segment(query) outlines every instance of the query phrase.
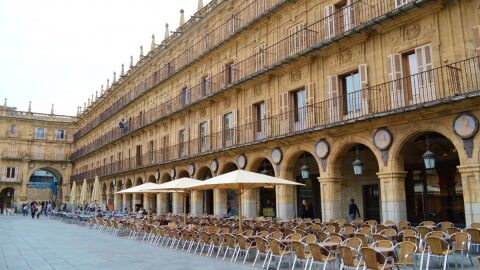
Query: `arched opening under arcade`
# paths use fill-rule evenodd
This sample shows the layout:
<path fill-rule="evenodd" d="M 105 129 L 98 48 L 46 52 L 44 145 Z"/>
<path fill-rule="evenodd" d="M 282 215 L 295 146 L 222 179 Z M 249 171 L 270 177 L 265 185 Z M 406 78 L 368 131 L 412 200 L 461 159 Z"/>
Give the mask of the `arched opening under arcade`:
<path fill-rule="evenodd" d="M 139 211 L 139 209 L 143 208 L 144 196 L 144 194 L 140 193 L 136 193 L 138 194 L 133 194 L 133 201 L 134 209 L 135 211 Z M 142 185 L 143 184 L 143 180 L 141 177 L 137 177 L 135 181 L 135 185 L 134 186 Z"/>
<path fill-rule="evenodd" d="M 132 194 L 123 194 L 123 206 L 124 210 L 125 208 L 129 211 L 132 210 L 133 206 L 132 201 Z M 131 188 L 132 187 L 132 183 L 131 179 L 127 179 L 125 183 L 125 189 Z"/>
<path fill-rule="evenodd" d="M 270 187 L 259 188 L 255 191 L 257 200 L 256 201 L 256 212 L 258 216 L 271 217 L 273 218 L 276 217 L 276 190 L 274 186 Z M 275 171 L 270 161 L 266 158 L 264 158 L 255 163 L 252 168 L 252 171 L 270 176 L 275 177 Z"/>
<path fill-rule="evenodd" d="M 238 201 L 237 190 L 225 190 L 226 194 L 227 211 L 227 215 L 238 215 L 239 211 Z M 236 164 L 232 162 L 228 162 L 228 163 L 224 165 L 222 171 L 221 169 L 220 174 L 223 174 L 237 170 L 238 170 L 238 168 Z"/>
<path fill-rule="evenodd" d="M 15 207 L 14 203 L 15 191 L 13 188 L 9 187 L 5 188 L 0 191 L 0 212 L 3 213 L 6 208 L 11 208 Z"/>
<path fill-rule="evenodd" d="M 197 195 L 201 193 L 202 199 L 202 209 L 201 213 L 203 214 L 212 215 L 214 214 L 214 194 L 213 190 L 209 190 L 199 191 L 195 191 Z M 205 180 L 209 179 L 213 177 L 211 170 L 207 166 L 200 168 L 198 174 L 197 173 L 198 180 Z"/>
<path fill-rule="evenodd" d="M 165 211 L 167 213 L 172 213 L 173 211 L 173 198 L 172 193 L 166 193 L 165 195 L 162 193 L 161 193 L 157 196 L 159 196 L 163 199 L 160 199 L 164 202 L 162 203 L 166 206 Z M 170 174 L 168 173 L 164 173 L 166 174 L 163 174 L 160 181 L 162 182 L 160 183 L 165 183 L 171 181 L 172 179 Z"/>
<path fill-rule="evenodd" d="M 177 193 L 173 193 L 173 198 L 174 204 L 175 204 L 180 208 L 176 211 L 173 212 L 183 214 L 185 210 L 188 215 L 191 211 L 191 207 L 190 209 L 191 204 L 190 197 L 191 199 L 190 193 L 184 192 L 186 193 L 180 192 L 175 192 Z M 177 179 L 184 178 L 190 178 L 189 174 L 186 170 L 182 170 L 178 172 L 178 174 Z M 185 207 L 183 206 L 184 202 L 187 203 Z M 185 200 L 184 196 L 186 196 Z"/>
<path fill-rule="evenodd" d="M 156 194 L 149 194 L 148 196 L 148 200 L 147 204 L 149 209 L 148 210 L 152 212 L 155 212 L 157 208 L 157 196 L 154 195 Z M 156 183 L 156 180 L 154 175 L 150 175 L 147 181 L 150 183 Z"/>
<path fill-rule="evenodd" d="M 423 133 L 414 135 L 403 144 L 400 153 L 399 160 L 403 160 L 404 170 L 406 171 L 405 182 L 405 189 L 407 209 L 407 219 L 414 224 L 419 223 L 425 220 L 431 220 L 436 222 L 447 221 L 453 222 L 458 226 L 465 226 L 465 214 L 463 192 L 461 176 L 457 169 L 460 164 L 459 156 L 455 147 L 449 139 L 441 134 L 433 132 L 425 132 Z M 434 164 L 430 163 L 429 168 L 427 168 L 427 163 L 424 156 L 427 151 L 431 151 Z"/>
<path fill-rule="evenodd" d="M 27 201 L 50 201 L 54 207 L 61 205 L 62 195 L 62 191 L 61 187 L 63 178 L 61 173 L 57 169 L 49 167 L 41 167 L 43 168 L 38 168 L 33 171 L 29 178 L 29 181 L 27 187 Z"/>

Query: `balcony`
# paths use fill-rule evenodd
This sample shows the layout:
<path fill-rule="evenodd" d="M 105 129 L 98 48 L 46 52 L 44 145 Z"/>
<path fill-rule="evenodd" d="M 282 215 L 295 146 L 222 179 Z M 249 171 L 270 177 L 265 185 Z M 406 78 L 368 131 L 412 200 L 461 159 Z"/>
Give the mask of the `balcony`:
<path fill-rule="evenodd" d="M 22 180 L 22 179 L 18 177 L 12 178 L 8 178 L 4 176 L 0 176 L 0 183 L 12 183 L 21 184 Z"/>
<path fill-rule="evenodd" d="M 2 159 L 9 160 L 20 160 L 24 158 L 24 153 L 19 151 L 16 150 L 18 149 L 12 148 L 6 148 L 2 153 Z"/>
<path fill-rule="evenodd" d="M 348 95 L 343 95 L 301 108 L 293 110 L 261 120 L 261 122 L 253 122 L 180 144 L 168 147 L 133 158 L 119 161 L 72 176 L 72 180 L 92 179 L 96 176 L 104 176 L 126 172 L 155 165 L 159 165 L 233 148 L 254 144 L 311 131 L 319 130 L 355 122 L 361 120 L 381 117 L 387 114 L 392 114 L 424 108 L 463 99 L 480 96 L 480 57 L 475 57 L 400 79 L 387 82 L 360 90 Z"/>
<path fill-rule="evenodd" d="M 400 7 L 395 6 L 394 1 L 372 0 L 376 5 L 368 4 L 358 1 L 306 27 L 244 60 L 229 67 L 215 75 L 208 78 L 206 84 L 204 81 L 190 89 L 187 103 L 182 95 L 177 96 L 133 119 L 128 124 L 128 129 L 121 130 L 118 128 L 114 128 L 91 143 L 80 148 L 70 156 L 70 160 L 76 160 L 132 132 L 139 130 L 145 126 L 161 120 L 194 104 L 206 99 L 215 94 L 224 91 L 280 66 L 301 56 L 346 37 L 352 35 L 401 13 L 400 9 L 406 11 L 430 0 L 422 0 L 412 1 Z M 347 8 L 355 11 L 355 19 L 348 28 L 335 23 L 328 25 L 328 21 L 339 21 Z"/>
<path fill-rule="evenodd" d="M 148 78 L 139 84 L 117 100 L 98 116 L 74 134 L 74 141 L 76 141 L 122 109 L 137 98 L 158 85 L 176 74 L 184 68 L 199 59 L 212 50 L 219 46 L 224 42 L 247 27 L 252 23 L 289 1 L 287 0 L 254 0 L 233 16 L 226 22 L 210 32 L 172 60 L 155 72 Z M 208 11 L 213 9 L 214 0 L 197 16 L 202 16 Z M 167 45 L 176 35 L 173 35 L 166 41 Z M 178 31 L 188 27 L 188 22 Z"/>
<path fill-rule="evenodd" d="M 45 149 L 37 150 L 33 149 L 30 153 L 30 156 L 29 156 L 31 160 L 46 161 L 68 161 L 68 155 L 64 152 L 66 151 L 58 151 L 61 149 L 57 148 L 48 148 L 50 149 Z"/>
<path fill-rule="evenodd" d="M 72 116 L 60 115 L 50 114 L 36 113 L 21 111 L 12 110 L 9 110 L 5 111 L 4 116 L 16 118 L 27 119 L 39 120 L 44 121 L 63 122 L 68 123 L 72 123 L 77 121 L 77 118 Z"/>

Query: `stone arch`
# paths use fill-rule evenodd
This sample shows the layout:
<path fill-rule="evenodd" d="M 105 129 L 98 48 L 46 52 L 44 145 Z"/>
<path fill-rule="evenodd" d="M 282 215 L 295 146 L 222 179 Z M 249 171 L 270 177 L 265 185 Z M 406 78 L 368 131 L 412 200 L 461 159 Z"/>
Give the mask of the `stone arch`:
<path fill-rule="evenodd" d="M 171 181 L 172 179 L 172 178 L 169 172 L 164 172 L 166 173 L 161 174 L 160 181 L 160 183 L 164 183 L 168 181 Z"/>
<path fill-rule="evenodd" d="M 218 170 L 218 174 L 222 174 L 235 170 L 239 169 L 238 168 L 237 164 L 232 160 L 227 160 L 229 161 L 224 162 L 219 166 Z"/>
<path fill-rule="evenodd" d="M 46 165 L 48 166 L 43 165 L 39 165 L 37 166 L 36 166 L 30 170 L 29 169 L 28 177 L 29 181 L 34 172 L 40 170 L 44 170 L 49 172 L 53 174 L 59 181 L 59 185 L 63 184 L 64 178 L 63 180 L 63 175 L 62 173 L 63 169 L 56 165 Z"/>
<path fill-rule="evenodd" d="M 0 213 L 4 213 L 5 208 L 14 208 L 15 206 L 15 198 L 16 194 L 15 194 L 17 190 L 13 187 L 3 187 L 0 191 Z"/>
<path fill-rule="evenodd" d="M 125 185 L 124 189 L 125 189 L 129 188 L 133 186 L 133 183 L 131 179 L 129 178 L 125 181 Z"/>
<path fill-rule="evenodd" d="M 342 161 L 344 160 L 345 156 L 350 149 L 356 145 L 362 145 L 369 149 L 374 155 L 376 159 L 378 167 L 380 172 L 382 171 L 383 165 L 381 154 L 376 148 L 373 144 L 372 140 L 364 135 L 359 135 L 354 138 L 348 137 L 334 140 L 336 141 L 331 147 L 330 155 L 329 155 L 327 163 L 326 170 L 327 175 L 334 177 L 340 177 L 339 172 L 341 171 Z"/>
<path fill-rule="evenodd" d="M 211 177 L 213 176 L 213 174 L 208 166 L 200 166 L 196 171 L 194 175 L 194 178 L 200 180 L 204 180 L 206 176 Z"/>
<path fill-rule="evenodd" d="M 144 182 L 142 177 L 137 177 L 135 181 L 135 182 L 134 186 L 137 186 L 143 184 L 143 182 Z"/>
<path fill-rule="evenodd" d="M 152 183 L 156 183 L 156 180 L 154 175 L 149 175 L 147 179 L 147 182 Z"/>
<path fill-rule="evenodd" d="M 301 147 L 291 147 L 286 149 L 284 153 L 284 157 L 281 162 L 280 177 L 290 180 L 294 180 L 294 178 L 293 171 L 296 160 L 302 156 L 304 152 L 306 152 L 313 156 L 317 165 L 320 170 L 320 163 L 317 157 L 313 148 L 314 147 L 303 147 L 299 146 Z"/>
<path fill-rule="evenodd" d="M 186 171 L 188 170 L 183 169 L 181 170 L 180 170 L 177 172 L 176 179 L 179 179 L 184 177 L 189 178 L 190 176 L 188 172 Z"/>
<path fill-rule="evenodd" d="M 392 171 L 403 171 L 403 166 L 404 160 L 403 156 L 401 152 L 405 145 L 409 141 L 416 136 L 427 133 L 431 132 L 440 134 L 451 142 L 456 149 L 461 166 L 462 165 L 468 164 L 467 157 L 464 150 L 462 140 L 452 132 L 451 128 L 445 126 L 438 123 L 429 123 L 427 124 L 423 124 L 420 126 L 412 126 L 402 127 L 402 135 L 397 138 L 394 132 L 394 140 L 390 149 L 389 162 Z"/>
<path fill-rule="evenodd" d="M 245 169 L 249 171 L 256 172 L 261 168 L 262 164 L 263 161 L 266 160 L 272 165 L 274 174 L 275 176 L 278 175 L 277 169 L 270 157 L 269 155 L 256 155 L 251 158 L 251 161 L 249 158 L 247 165 Z"/>

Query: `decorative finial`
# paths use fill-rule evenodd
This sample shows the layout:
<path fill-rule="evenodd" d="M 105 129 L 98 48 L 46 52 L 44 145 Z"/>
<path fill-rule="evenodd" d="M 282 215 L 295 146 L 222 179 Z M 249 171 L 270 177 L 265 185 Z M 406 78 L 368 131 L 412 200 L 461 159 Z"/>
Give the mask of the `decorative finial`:
<path fill-rule="evenodd" d="M 108 91 L 110 87 L 109 83 L 109 79 L 107 79 L 106 90 L 107 91 Z"/>
<path fill-rule="evenodd" d="M 184 14 L 184 10 L 182 8 L 180 11 L 180 18 L 179 27 L 181 27 L 185 22 Z"/>
<path fill-rule="evenodd" d="M 124 76 L 124 64 L 122 63 L 121 67 L 121 71 L 120 76 Z"/>
<path fill-rule="evenodd" d="M 104 87 L 102 83 L 101 88 L 101 95 L 103 95 L 104 91 Z"/>
<path fill-rule="evenodd" d="M 51 109 L 51 115 L 55 114 L 54 113 L 54 104 L 52 104 Z"/>
<path fill-rule="evenodd" d="M 134 65 L 133 64 L 133 56 L 130 56 L 130 67 L 131 69 Z"/>
<path fill-rule="evenodd" d="M 152 34 L 151 49 L 152 50 L 154 50 L 156 47 L 155 40 L 155 36 L 156 35 Z"/>
<path fill-rule="evenodd" d="M 167 22 L 165 25 L 165 31 L 164 40 L 168 39 L 169 35 L 169 25 Z"/>
<path fill-rule="evenodd" d="M 197 11 L 201 10 L 204 6 L 203 3 L 203 1 L 202 0 L 198 0 Z"/>
<path fill-rule="evenodd" d="M 32 102 L 30 101 L 29 100 L 28 112 L 31 112 L 31 106 Z"/>
<path fill-rule="evenodd" d="M 143 58 L 144 56 L 143 50 L 143 46 L 141 44 L 140 47 L 140 58 Z"/>
<path fill-rule="evenodd" d="M 4 106 L 6 109 L 7 105 L 7 98 L 5 98 L 4 101 Z"/>
<path fill-rule="evenodd" d="M 81 106 L 77 106 L 77 115 L 78 117 L 81 113 Z"/>
<path fill-rule="evenodd" d="M 84 109 L 83 109 L 85 112 L 87 105 L 87 104 L 88 103 L 84 102 Z"/>
<path fill-rule="evenodd" d="M 89 97 L 88 100 L 88 106 L 90 106 L 91 102 Z"/>
<path fill-rule="evenodd" d="M 113 78 L 112 83 L 116 83 L 116 72 L 113 72 Z"/>
<path fill-rule="evenodd" d="M 95 95 L 95 99 L 98 99 L 98 90 L 96 90 Z"/>
<path fill-rule="evenodd" d="M 95 102 L 93 93 L 92 95 L 91 102 L 93 104 Z"/>

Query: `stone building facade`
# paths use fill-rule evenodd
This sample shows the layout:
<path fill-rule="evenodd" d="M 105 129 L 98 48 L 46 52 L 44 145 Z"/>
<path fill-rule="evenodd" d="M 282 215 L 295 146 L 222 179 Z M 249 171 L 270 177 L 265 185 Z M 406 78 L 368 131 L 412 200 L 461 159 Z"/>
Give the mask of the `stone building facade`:
<path fill-rule="evenodd" d="M 480 47 L 480 1 L 402 0 L 323 0 L 319 1 L 297 0 L 213 0 L 170 35 L 168 29 L 161 45 L 152 41 L 151 49 L 117 79 L 81 112 L 72 144 L 72 181 L 77 181 L 78 195 L 82 181 L 87 180 L 90 190 L 96 175 L 101 179 L 104 202 L 117 209 L 145 206 L 159 213 L 183 211 L 183 200 L 179 194 L 161 194 L 149 199 L 141 195 L 113 195 L 116 191 L 147 182 L 163 182 L 182 177 L 190 177 L 202 180 L 239 168 L 268 174 L 304 183 L 304 187 L 263 188 L 243 194 L 245 216 L 315 217 L 327 220 L 346 217 L 349 200 L 354 198 L 364 219 L 391 220 L 451 220 L 462 225 L 480 221 L 480 155 L 478 130 L 480 69 L 478 54 Z M 215 190 L 190 193 L 188 202 L 190 214 L 236 214 L 237 203 L 234 191 Z"/>
<path fill-rule="evenodd" d="M 73 117 L 53 114 L 53 107 L 51 114 L 34 113 L 30 111 L 25 112 L 17 110 L 13 107 L 8 107 L 6 103 L 0 108 L 0 209 L 18 207 L 23 203 L 35 201 L 55 201 L 59 206 L 62 201 L 64 194 L 69 191 L 72 162 L 68 158 L 71 153 L 73 135 L 76 130 L 75 123 L 77 119 Z"/>

